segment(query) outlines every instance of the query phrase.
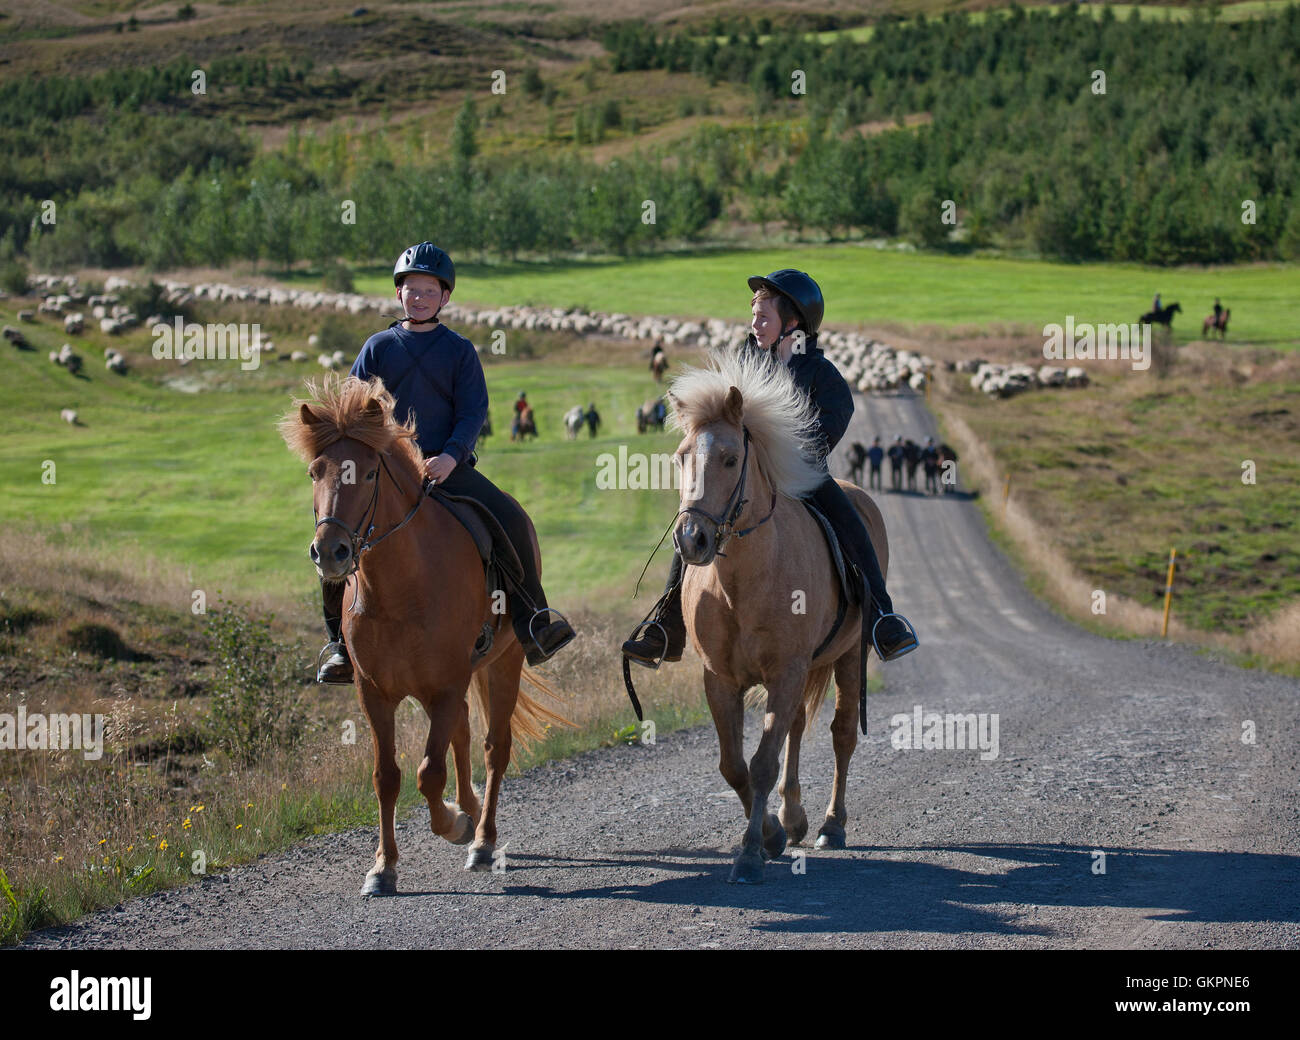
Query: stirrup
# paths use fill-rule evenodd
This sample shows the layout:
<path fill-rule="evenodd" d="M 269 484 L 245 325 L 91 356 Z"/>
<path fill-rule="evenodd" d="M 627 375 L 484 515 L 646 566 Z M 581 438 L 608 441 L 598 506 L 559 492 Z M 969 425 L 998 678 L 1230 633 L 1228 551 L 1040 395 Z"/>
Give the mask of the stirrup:
<path fill-rule="evenodd" d="M 572 628 L 566 617 L 561 612 L 554 608 L 547 606 L 548 607 L 535 608 L 533 615 L 529 618 L 528 629 L 530 641 L 537 646 L 536 634 L 534 630 L 534 625 L 538 616 L 549 613 L 553 613 L 557 615 L 559 619 Z"/>
<path fill-rule="evenodd" d="M 663 663 L 667 652 L 668 644 L 668 637 L 665 627 L 661 622 L 651 619 L 638 624 L 626 642 L 636 642 L 642 631 L 651 628 L 658 628 L 663 638 L 663 651 L 653 662 L 649 662 L 623 654 L 625 659 L 652 670 L 657 670 Z"/>
<path fill-rule="evenodd" d="M 891 660 L 895 660 L 915 650 L 919 645 L 919 640 L 914 628 L 905 616 L 894 612 L 883 614 L 873 623 L 871 637 L 873 646 L 879 660 L 883 662 L 886 658 L 880 649 L 876 636 L 876 630 L 881 621 L 888 617 L 896 617 L 902 621 L 911 635 L 912 644 L 896 654 Z"/>

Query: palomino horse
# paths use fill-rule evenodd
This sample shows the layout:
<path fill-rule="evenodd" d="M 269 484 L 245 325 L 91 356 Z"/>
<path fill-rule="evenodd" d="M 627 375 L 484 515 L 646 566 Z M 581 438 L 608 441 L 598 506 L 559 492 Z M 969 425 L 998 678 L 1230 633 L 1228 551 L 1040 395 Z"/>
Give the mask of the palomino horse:
<path fill-rule="evenodd" d="M 809 829 L 798 778 L 800 744 L 806 724 L 815 721 L 833 673 L 837 687 L 832 733 L 836 764 L 829 806 L 817 840 L 818 847 L 845 848 L 845 788 L 859 720 L 861 623 L 859 607 L 850 607 L 833 640 L 816 652 L 834 626 L 837 610 L 837 578 L 817 524 L 799 500 L 825 479 L 815 458 L 812 406 L 785 369 L 753 351 L 734 355 L 714 355 L 707 369 L 689 369 L 672 384 L 673 427 L 685 435 L 677 450 L 683 494 L 673 538 L 687 566 L 682 587 L 683 612 L 690 637 L 704 663 L 705 694 L 720 738 L 720 771 L 739 796 L 749 823 L 729 879 L 734 882 L 760 883 L 764 859 L 780 856 L 788 839 L 798 845 Z M 766 711 L 758 748 L 747 766 L 743 756 L 744 694 L 758 683 L 767 688 Z M 840 480 L 865 523 L 883 571 L 888 563 L 883 517 L 862 489 Z M 786 750 L 779 817 L 766 811 L 782 741 Z"/>
<path fill-rule="evenodd" d="M 547 725 L 566 721 L 520 691 L 520 675 L 548 695 L 554 692 L 523 666 L 524 653 L 505 614 L 492 612 L 480 557 L 471 536 L 446 508 L 427 496 L 413 425 L 399 425 L 393 417 L 394 399 L 379 382 L 350 379 L 309 385 L 310 399 L 298 401 L 279 426 L 287 445 L 309 464 L 317 524 L 309 552 L 323 580 L 347 583 L 343 630 L 357 676 L 360 703 L 372 729 L 374 755 L 373 782 L 380 805 L 380 844 L 361 893 L 385 896 L 396 892 L 395 806 L 401 779 L 395 756 L 395 710 L 407 695 L 418 699 L 431 723 L 417 778 L 418 789 L 429 802 L 432 831 L 455 845 L 473 841 L 465 869 L 491 870 L 497 837 L 495 817 L 501 784 L 515 738 L 524 743 L 544 736 Z M 471 784 L 469 705 L 465 694 L 472 683 L 485 728 L 486 785 L 481 806 Z M 456 802 L 444 804 L 449 743 L 455 761 Z M 487 625 L 495 630 L 485 657 L 473 652 Z M 533 551 L 541 558 L 534 532 Z"/>

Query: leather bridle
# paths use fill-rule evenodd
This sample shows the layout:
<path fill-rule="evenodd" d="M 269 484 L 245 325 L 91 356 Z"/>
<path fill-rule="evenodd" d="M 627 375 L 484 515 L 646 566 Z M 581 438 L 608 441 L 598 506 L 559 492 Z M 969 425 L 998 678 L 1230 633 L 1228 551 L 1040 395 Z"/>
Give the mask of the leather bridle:
<path fill-rule="evenodd" d="M 355 529 L 350 528 L 340 519 L 332 515 L 317 519 L 315 527 L 317 532 L 322 525 L 331 524 L 341 527 L 348 537 L 351 554 L 349 570 L 343 575 L 332 580 L 339 581 L 344 580 L 357 572 L 361 554 L 373 548 L 385 539 L 403 528 L 411 520 L 427 496 L 430 481 L 426 474 L 422 481 L 416 503 L 401 521 L 377 538 L 372 539 L 381 475 L 377 473 L 371 499 L 360 523 Z M 379 459 L 382 472 L 388 474 L 390 480 L 400 492 L 400 486 L 389 470 L 385 457 L 380 454 Z M 313 508 L 314 517 L 318 515 Z M 361 534 L 363 527 L 366 534 Z"/>
<path fill-rule="evenodd" d="M 679 510 L 674 520 L 673 543 L 679 554 L 681 550 L 676 527 L 677 520 L 683 515 L 695 514 L 711 522 L 714 527 L 715 555 L 724 556 L 723 547 L 733 535 L 738 538 L 746 536 L 768 521 L 774 513 L 777 493 L 773 490 L 768 514 L 757 523 L 743 530 L 735 531 L 734 526 L 749 499 L 743 497 L 746 482 L 750 440 L 750 433 L 747 427 L 742 425 L 744 436 L 744 452 L 741 469 L 737 482 L 720 515 L 716 516 L 699 507 L 689 506 Z"/>

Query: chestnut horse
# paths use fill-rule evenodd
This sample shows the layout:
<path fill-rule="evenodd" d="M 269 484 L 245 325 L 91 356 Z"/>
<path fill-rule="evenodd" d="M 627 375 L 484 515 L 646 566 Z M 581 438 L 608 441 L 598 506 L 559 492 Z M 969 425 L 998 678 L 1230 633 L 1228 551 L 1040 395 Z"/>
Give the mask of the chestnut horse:
<path fill-rule="evenodd" d="M 813 438 L 815 411 L 784 365 L 775 365 L 757 352 L 713 356 L 705 369 L 689 368 L 671 384 L 672 425 L 685 435 L 677 450 L 683 493 L 673 538 L 687 566 L 682 587 L 683 613 L 690 639 L 703 660 L 705 693 L 720 739 L 720 772 L 740 797 L 748 822 L 729 881 L 761 883 L 764 859 L 780 856 L 789 840 L 798 845 L 808 830 L 798 775 L 800 745 L 805 726 L 816 719 L 833 673 L 837 688 L 831 729 L 835 756 L 833 790 L 817 842 L 818 848 L 845 848 L 845 788 L 859 722 L 861 609 L 850 606 L 833 640 L 822 648 L 837 614 L 837 579 L 820 530 L 799 499 L 824 480 Z M 743 755 L 744 695 L 758 683 L 767 690 L 762 737 L 747 767 Z M 884 522 L 878 508 L 862 489 L 840 480 L 865 524 L 884 572 L 888 559 Z M 779 817 L 766 811 L 782 742 L 786 743 Z"/>
<path fill-rule="evenodd" d="M 402 780 L 395 756 L 395 712 L 403 698 L 416 697 L 431 722 L 416 784 L 429 803 L 432 831 L 455 845 L 473 841 L 465 867 L 469 870 L 491 870 L 497 837 L 495 817 L 501 783 L 516 738 L 523 744 L 543 737 L 549 725 L 568 722 L 520 691 L 520 676 L 547 695 L 555 692 L 523 666 L 524 652 L 505 613 L 492 611 L 479 553 L 468 531 L 435 499 L 427 497 L 413 424 L 399 425 L 393 417 L 394 399 L 379 380 L 331 379 L 321 387 L 308 382 L 309 400 L 298 400 L 279 426 L 286 442 L 309 466 L 317 524 L 309 552 L 323 581 L 346 582 L 343 631 L 357 678 L 360 702 L 372 730 L 374 758 L 373 782 L 380 806 L 380 842 L 361 894 L 390 895 L 396 892 L 395 806 Z M 485 727 L 486 784 L 481 806 L 471 783 L 469 707 L 466 694 L 472 683 Z M 455 763 L 455 803 L 444 803 L 449 743 Z M 473 653 L 486 624 L 494 630 L 486 657 Z M 541 558 L 534 531 L 532 549 Z"/>

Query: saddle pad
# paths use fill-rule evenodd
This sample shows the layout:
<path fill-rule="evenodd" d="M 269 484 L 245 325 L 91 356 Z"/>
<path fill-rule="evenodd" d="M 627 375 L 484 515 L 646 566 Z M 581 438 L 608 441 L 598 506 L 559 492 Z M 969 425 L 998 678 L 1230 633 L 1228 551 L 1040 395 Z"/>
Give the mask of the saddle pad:
<path fill-rule="evenodd" d="M 485 565 L 492 559 L 494 548 L 497 561 L 507 575 L 517 582 L 522 582 L 523 570 L 514 547 L 501 525 L 484 504 L 473 498 L 465 496 L 457 496 L 435 486 L 429 490 L 430 497 L 437 498 L 470 534 Z"/>

